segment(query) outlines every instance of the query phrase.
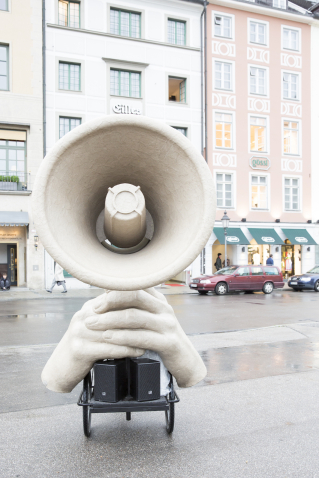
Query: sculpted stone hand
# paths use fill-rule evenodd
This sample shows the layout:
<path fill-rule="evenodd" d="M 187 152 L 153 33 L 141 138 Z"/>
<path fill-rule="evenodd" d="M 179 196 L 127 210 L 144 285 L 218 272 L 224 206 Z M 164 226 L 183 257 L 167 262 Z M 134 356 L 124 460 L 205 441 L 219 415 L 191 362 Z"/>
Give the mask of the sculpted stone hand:
<path fill-rule="evenodd" d="M 107 358 L 111 359 L 129 357 L 137 357 L 143 355 L 146 350 L 151 350 L 158 353 L 166 367 L 176 379 L 179 387 L 190 387 L 204 378 L 207 372 L 205 365 L 182 329 L 174 314 L 173 310 L 162 294 L 153 288 L 134 292 L 126 291 L 109 291 L 96 298 L 85 303 L 81 310 L 74 315 L 67 331 L 50 358 L 42 373 L 42 382 L 51 390 L 64 393 L 69 392 L 80 382 L 92 367 L 95 361 Z"/>

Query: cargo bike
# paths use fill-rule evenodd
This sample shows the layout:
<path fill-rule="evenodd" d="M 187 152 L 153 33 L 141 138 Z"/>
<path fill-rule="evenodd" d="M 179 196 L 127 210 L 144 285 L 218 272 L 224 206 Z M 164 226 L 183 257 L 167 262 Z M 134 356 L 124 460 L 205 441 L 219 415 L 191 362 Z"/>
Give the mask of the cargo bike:
<path fill-rule="evenodd" d="M 175 403 L 179 403 L 180 399 L 174 389 L 173 378 L 169 372 L 169 388 L 170 392 L 165 396 L 161 396 L 157 399 L 145 400 L 135 400 L 130 393 L 130 387 L 129 385 L 125 397 L 115 402 L 109 402 L 97 400 L 95 396 L 95 366 L 88 373 L 83 380 L 83 389 L 78 400 L 77 404 L 82 407 L 83 417 L 83 429 L 85 437 L 90 437 L 91 433 L 91 415 L 97 413 L 125 413 L 127 422 L 131 420 L 131 414 L 135 412 L 165 411 L 166 430 L 169 435 L 174 431 L 175 414 Z M 127 366 L 130 359 L 126 359 Z"/>

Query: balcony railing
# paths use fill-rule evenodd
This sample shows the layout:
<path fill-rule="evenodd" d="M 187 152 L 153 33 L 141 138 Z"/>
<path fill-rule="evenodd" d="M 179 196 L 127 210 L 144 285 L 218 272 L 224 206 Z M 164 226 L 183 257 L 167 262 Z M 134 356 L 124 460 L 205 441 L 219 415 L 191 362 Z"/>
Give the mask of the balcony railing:
<path fill-rule="evenodd" d="M 0 191 L 20 191 L 27 190 L 27 174 L 25 171 L 21 172 L 4 171 L 0 171 Z"/>

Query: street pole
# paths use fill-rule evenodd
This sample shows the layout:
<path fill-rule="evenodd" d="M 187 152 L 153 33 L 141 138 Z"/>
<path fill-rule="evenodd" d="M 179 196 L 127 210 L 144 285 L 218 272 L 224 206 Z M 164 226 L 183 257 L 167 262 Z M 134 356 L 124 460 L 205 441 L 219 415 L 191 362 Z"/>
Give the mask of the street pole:
<path fill-rule="evenodd" d="M 225 239 L 225 267 L 227 267 L 227 228 L 224 229 Z"/>
<path fill-rule="evenodd" d="M 230 220 L 225 211 L 221 221 L 224 229 L 225 239 L 225 267 L 227 267 L 227 231 L 229 224 Z"/>

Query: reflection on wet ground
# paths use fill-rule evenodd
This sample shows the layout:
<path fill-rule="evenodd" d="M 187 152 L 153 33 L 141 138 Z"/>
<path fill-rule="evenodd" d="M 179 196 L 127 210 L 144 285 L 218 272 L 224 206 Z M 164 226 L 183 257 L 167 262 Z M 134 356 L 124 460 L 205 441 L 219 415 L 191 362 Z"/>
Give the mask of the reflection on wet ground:
<path fill-rule="evenodd" d="M 251 379 L 300 372 L 305 372 L 310 370 L 319 368 L 319 344 L 304 339 L 282 342 L 257 344 L 242 346 L 213 349 L 207 350 L 200 353 L 208 371 L 207 376 L 199 385 L 211 385 L 221 383 Z"/>

